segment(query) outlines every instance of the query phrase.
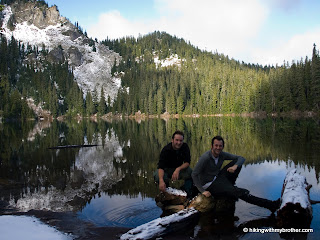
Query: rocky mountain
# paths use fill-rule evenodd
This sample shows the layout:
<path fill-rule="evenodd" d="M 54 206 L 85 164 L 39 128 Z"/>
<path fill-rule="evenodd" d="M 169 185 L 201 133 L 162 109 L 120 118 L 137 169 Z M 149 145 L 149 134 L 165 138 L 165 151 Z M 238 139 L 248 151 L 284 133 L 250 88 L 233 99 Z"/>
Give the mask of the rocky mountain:
<path fill-rule="evenodd" d="M 103 88 L 106 100 L 110 95 L 111 100 L 115 99 L 116 95 L 121 84 L 121 78 L 112 76 L 111 69 L 115 62 L 118 64 L 121 59 L 120 55 L 111 50 L 106 46 L 89 38 L 77 27 L 66 18 L 61 16 L 56 6 L 49 7 L 38 2 L 17 3 L 17 2 L 10 5 L 5 5 L 4 10 L 0 14 L 0 34 L 5 36 L 9 40 L 12 36 L 22 44 L 37 47 L 40 51 L 44 49 L 48 51 L 47 55 L 42 57 L 53 63 L 58 63 L 67 60 L 69 65 L 72 69 L 77 83 L 84 93 L 96 91 L 99 96 L 101 88 Z M 27 56 L 26 61 L 33 61 L 40 70 L 42 66 L 39 57 L 33 56 Z"/>

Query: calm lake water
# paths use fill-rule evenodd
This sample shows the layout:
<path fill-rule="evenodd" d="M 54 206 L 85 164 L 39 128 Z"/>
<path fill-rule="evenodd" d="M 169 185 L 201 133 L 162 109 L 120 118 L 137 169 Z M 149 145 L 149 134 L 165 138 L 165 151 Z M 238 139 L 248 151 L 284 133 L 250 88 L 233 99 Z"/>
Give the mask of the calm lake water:
<path fill-rule="evenodd" d="M 153 182 L 152 173 L 156 168 L 161 148 L 170 141 L 172 133 L 177 129 L 185 131 L 185 140 L 191 149 L 192 167 L 196 164 L 200 155 L 210 149 L 211 138 L 215 135 L 222 135 L 226 140 L 225 151 L 244 156 L 246 160 L 236 184 L 240 187 L 247 188 L 255 195 L 274 200 L 280 197 L 284 178 L 288 171 L 295 168 L 303 175 L 312 186 L 310 193 L 310 199 L 320 200 L 320 185 L 319 181 L 320 163 L 320 124 L 318 119 L 256 119 L 236 117 L 181 118 L 166 121 L 158 119 L 137 122 L 133 120 L 90 122 L 92 121 L 39 123 L 14 124 L 0 123 L 0 180 L 1 200 L 7 202 L 23 211 L 34 209 L 46 209 L 54 211 L 75 211 L 80 218 L 100 226 L 135 227 L 159 217 L 163 213 L 156 205 L 154 199 L 158 192 L 157 186 Z M 240 219 L 224 225 L 201 218 L 196 227 L 185 232 L 186 240 L 195 235 L 197 239 L 211 239 L 215 237 L 219 239 L 285 239 L 277 233 L 255 233 L 239 234 L 239 224 L 266 219 L 270 216 L 270 211 L 238 200 L 234 215 Z M 302 239 L 320 239 L 320 204 L 314 204 L 313 209 L 313 219 L 310 227 L 315 232 L 304 235 Z M 52 147 L 85 144 L 98 145 L 93 147 L 49 149 Z M 265 224 L 260 223 L 259 228 L 269 227 Z"/>

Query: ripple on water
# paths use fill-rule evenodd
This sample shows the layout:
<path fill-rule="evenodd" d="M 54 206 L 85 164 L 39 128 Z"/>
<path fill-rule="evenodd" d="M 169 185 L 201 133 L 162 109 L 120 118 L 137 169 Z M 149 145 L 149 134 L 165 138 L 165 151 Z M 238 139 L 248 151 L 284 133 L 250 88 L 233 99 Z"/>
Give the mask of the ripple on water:
<path fill-rule="evenodd" d="M 93 198 L 90 203 L 77 215 L 82 219 L 87 220 L 92 222 L 99 226 L 134 227 L 138 226 L 159 217 L 162 213 L 161 209 L 157 207 L 153 198 L 142 198 L 140 195 L 136 197 L 132 198 L 125 196 L 117 195 L 109 196 L 105 194 L 100 197 Z"/>

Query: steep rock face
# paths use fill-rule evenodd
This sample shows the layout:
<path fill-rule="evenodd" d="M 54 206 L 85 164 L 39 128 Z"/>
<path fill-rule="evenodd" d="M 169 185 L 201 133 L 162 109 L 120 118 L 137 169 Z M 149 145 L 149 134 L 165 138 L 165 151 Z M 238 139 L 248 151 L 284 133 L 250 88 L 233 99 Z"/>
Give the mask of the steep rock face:
<path fill-rule="evenodd" d="M 68 56 L 71 61 L 72 65 L 77 67 L 81 65 L 83 62 L 82 54 L 79 50 L 79 49 L 73 46 L 71 46 L 68 50 Z"/>
<path fill-rule="evenodd" d="M 43 29 L 50 25 L 54 25 L 61 21 L 61 22 L 66 21 L 66 19 L 60 16 L 56 6 L 53 6 L 49 8 L 47 8 L 43 6 L 38 6 L 34 3 L 29 2 L 27 3 L 15 3 L 11 5 L 13 15 L 11 16 L 13 24 L 17 24 L 21 23 L 26 22 L 31 25 L 32 24 L 41 29 Z"/>
<path fill-rule="evenodd" d="M 49 52 L 48 59 L 51 62 L 62 62 L 64 58 L 64 53 L 62 48 L 57 47 L 55 48 Z"/>
<path fill-rule="evenodd" d="M 48 8 L 44 5 L 29 2 L 27 3 L 22 3 L 6 6 L 0 16 L 2 24 L 0 30 L 0 34 L 4 35 L 7 39 L 11 39 L 12 36 L 22 43 L 37 46 L 40 50 L 44 48 L 50 52 L 46 58 L 50 62 L 58 63 L 66 59 L 73 71 L 76 81 L 85 94 L 89 91 L 92 92 L 96 90 L 98 95 L 98 99 L 102 87 L 104 90 L 106 100 L 109 95 L 112 101 L 115 97 L 121 84 L 121 78 L 111 76 L 111 69 L 114 63 L 118 63 L 121 59 L 120 55 L 110 50 L 106 46 L 94 41 L 83 34 L 72 24 L 64 17 L 61 17 L 56 6 Z M 29 61 L 35 59 L 29 57 Z M 37 67 L 42 68 L 37 63 Z"/>

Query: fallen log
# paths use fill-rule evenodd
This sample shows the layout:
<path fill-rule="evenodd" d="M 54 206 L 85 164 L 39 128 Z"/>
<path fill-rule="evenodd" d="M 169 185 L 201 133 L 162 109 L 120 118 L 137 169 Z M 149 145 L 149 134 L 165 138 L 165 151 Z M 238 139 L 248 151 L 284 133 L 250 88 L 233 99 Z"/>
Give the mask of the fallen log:
<path fill-rule="evenodd" d="M 298 228 L 309 228 L 311 223 L 312 217 L 312 208 L 310 199 L 309 195 L 309 191 L 312 186 L 307 183 L 306 178 L 298 173 L 295 168 L 287 173 L 283 186 L 281 197 L 281 205 L 277 213 L 277 227 L 289 228 L 293 227 Z"/>
<path fill-rule="evenodd" d="M 190 201 L 186 198 L 187 194 L 183 191 L 171 188 L 167 188 L 167 191 L 158 195 L 155 199 L 158 206 L 162 208 L 163 212 L 162 217 L 156 219 L 150 222 L 137 227 L 129 231 L 125 234 L 121 236 L 121 239 L 129 240 L 136 239 L 146 240 L 166 235 L 170 233 L 177 232 L 180 230 L 185 229 L 195 223 L 199 218 L 200 212 L 206 212 L 214 211 L 214 214 L 221 214 L 222 212 L 227 215 L 231 211 L 233 217 L 235 206 L 235 201 L 226 199 L 215 199 L 211 197 L 206 197 L 201 193 Z"/>
<path fill-rule="evenodd" d="M 162 218 L 158 218 L 152 221 L 139 226 L 131 230 L 124 234 L 119 238 L 122 240 L 145 240 L 154 238 L 158 237 L 187 228 L 191 223 L 195 222 L 198 218 L 198 211 L 193 208 L 188 208 L 168 216 Z"/>
<path fill-rule="evenodd" d="M 166 190 L 166 192 L 160 192 L 155 198 L 155 200 L 158 206 L 162 208 L 165 206 L 178 205 L 183 205 L 188 201 L 187 199 L 187 195 L 185 191 L 180 190 L 169 187 Z"/>
<path fill-rule="evenodd" d="M 181 210 L 185 209 L 188 203 L 187 195 L 185 191 L 179 190 L 174 188 L 168 187 L 165 192 L 161 192 L 155 197 L 156 205 L 161 208 L 163 212 L 160 217 L 168 216 L 169 215 L 173 213 L 179 212 Z"/>
<path fill-rule="evenodd" d="M 222 198 L 224 197 L 219 198 L 207 197 L 202 194 L 199 193 L 196 197 L 191 200 L 190 201 L 187 207 L 190 208 L 194 208 L 200 212 L 209 212 L 214 211 L 216 215 L 221 213 L 224 214 L 231 213 L 233 216 L 235 209 L 235 204 L 236 200 L 228 198 Z"/>
<path fill-rule="evenodd" d="M 72 148 L 79 148 L 86 147 L 90 147 L 99 146 L 95 144 L 93 145 L 68 145 L 60 146 L 50 147 L 47 149 L 57 149 Z"/>

